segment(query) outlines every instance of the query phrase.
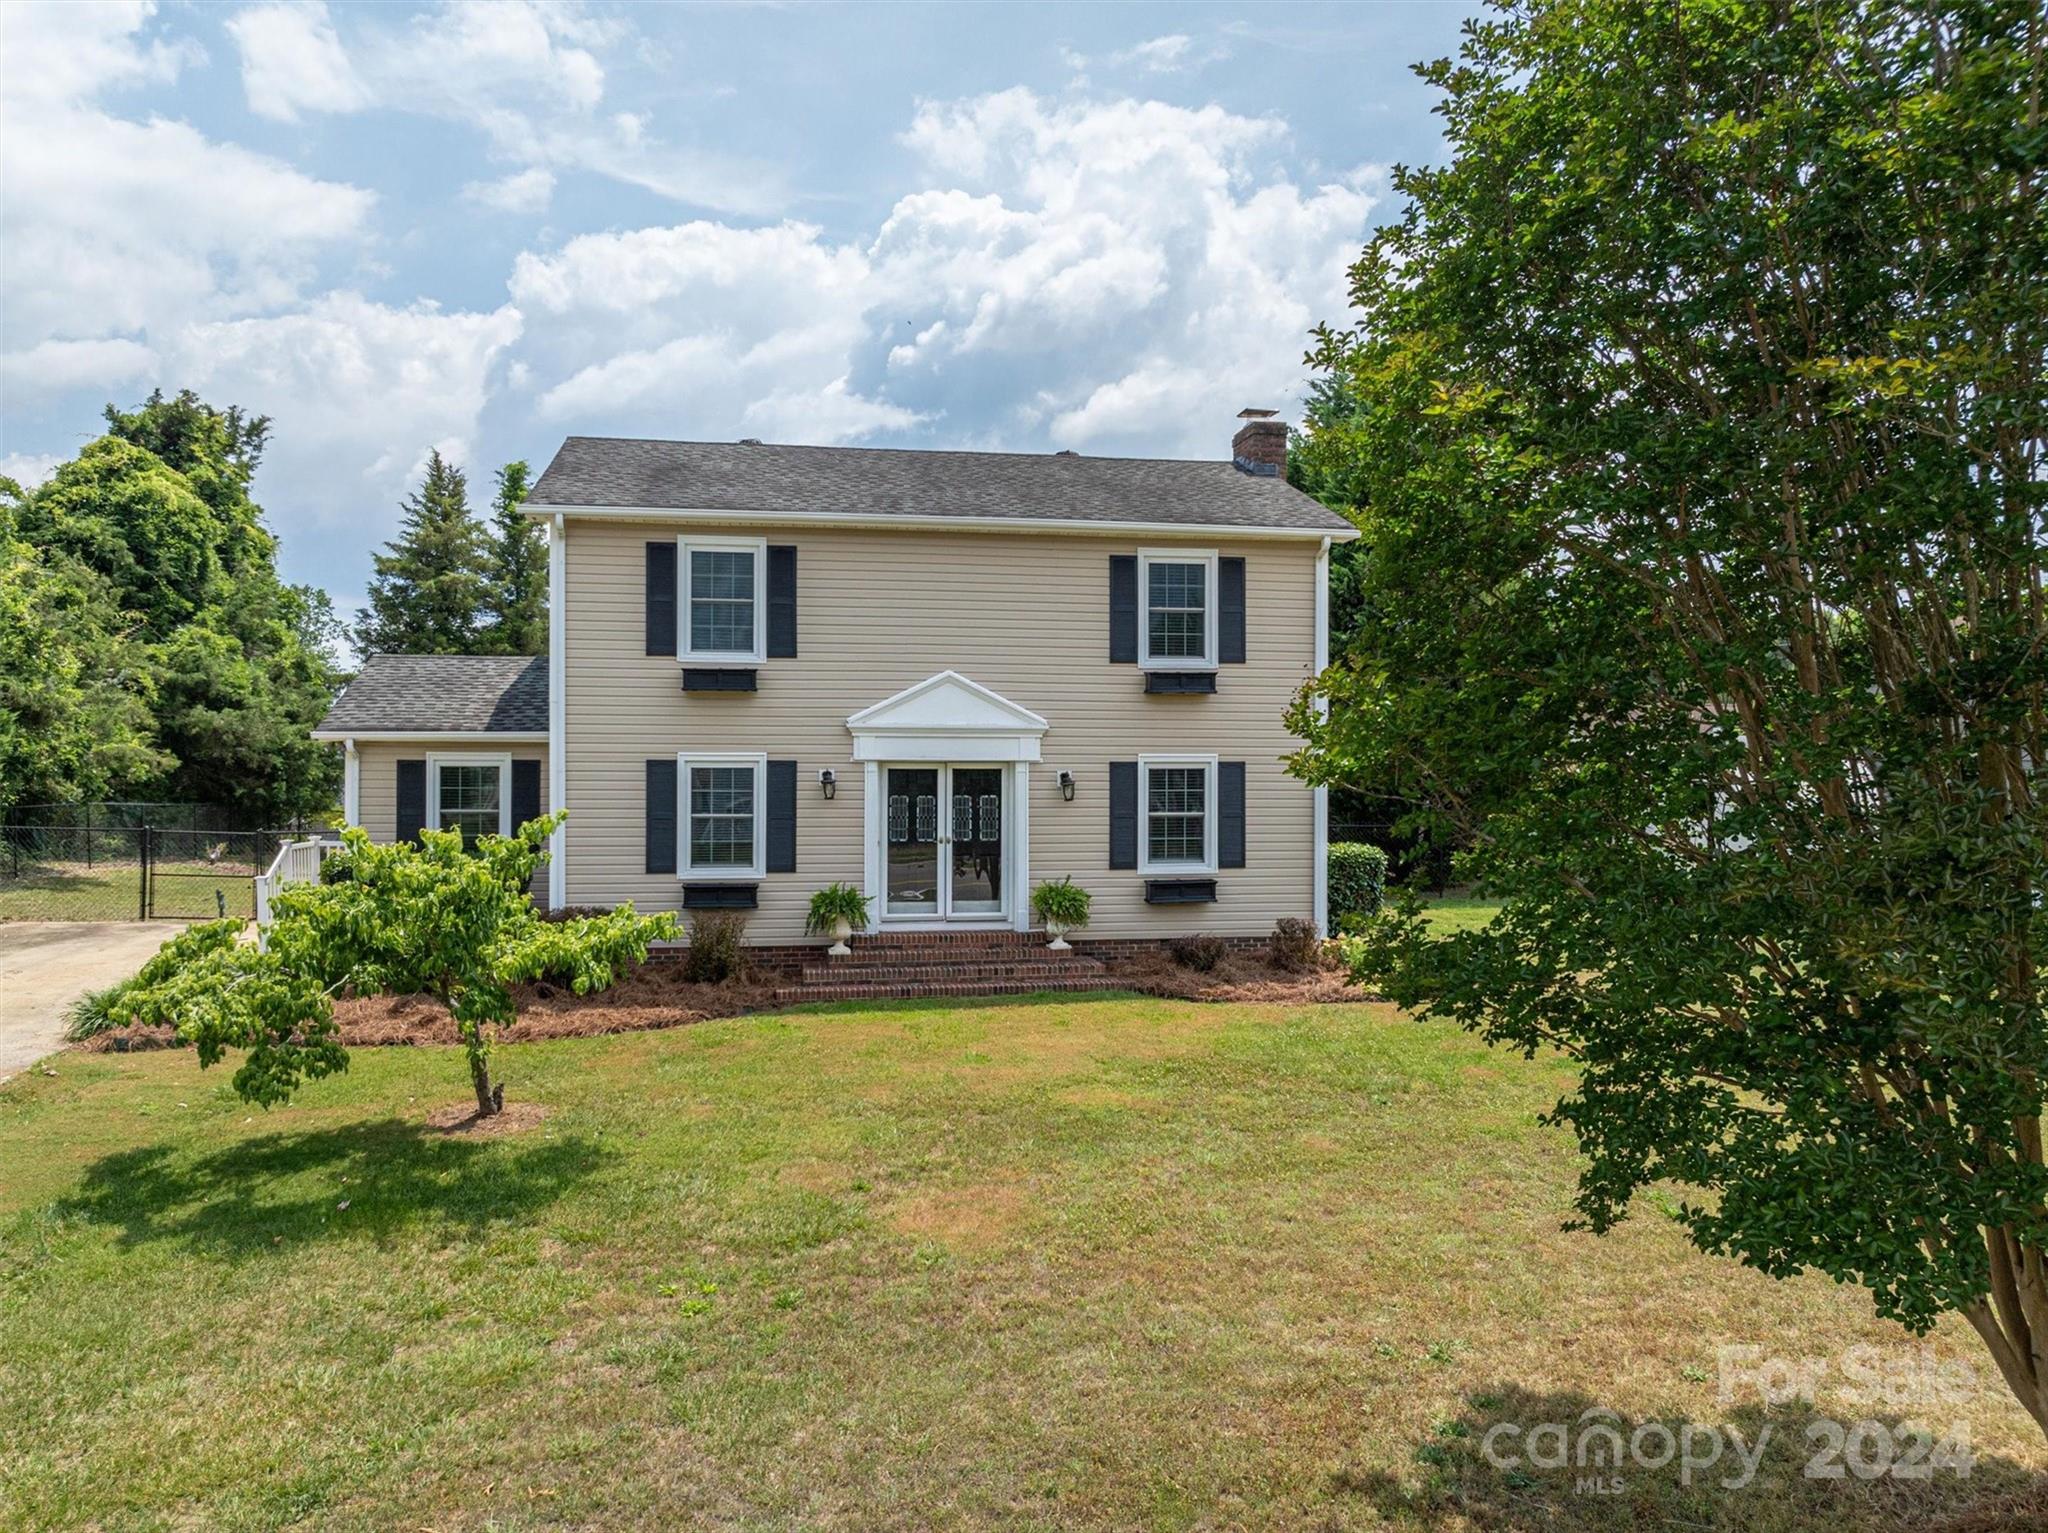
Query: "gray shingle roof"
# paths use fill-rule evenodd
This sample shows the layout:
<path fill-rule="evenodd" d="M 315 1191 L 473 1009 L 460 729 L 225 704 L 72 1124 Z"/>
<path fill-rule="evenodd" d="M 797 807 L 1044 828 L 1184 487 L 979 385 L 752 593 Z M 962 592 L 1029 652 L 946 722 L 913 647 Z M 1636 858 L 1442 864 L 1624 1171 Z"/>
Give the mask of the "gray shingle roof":
<path fill-rule="evenodd" d="M 545 657 L 486 657 L 430 655 L 370 655 L 333 704 L 316 731 L 322 733 L 441 732 L 542 732 L 548 728 L 548 666 Z"/>
<path fill-rule="evenodd" d="M 760 513 L 833 512 L 861 515 L 934 515 L 981 520 L 1072 520 L 1214 527 L 1283 528 L 1349 534 L 1350 523 L 1276 477 L 1244 473 L 1228 461 L 1105 458 L 1088 456 L 667 441 L 573 436 L 567 439 L 533 489 L 527 505 L 535 509 L 553 506 L 697 509 Z"/>

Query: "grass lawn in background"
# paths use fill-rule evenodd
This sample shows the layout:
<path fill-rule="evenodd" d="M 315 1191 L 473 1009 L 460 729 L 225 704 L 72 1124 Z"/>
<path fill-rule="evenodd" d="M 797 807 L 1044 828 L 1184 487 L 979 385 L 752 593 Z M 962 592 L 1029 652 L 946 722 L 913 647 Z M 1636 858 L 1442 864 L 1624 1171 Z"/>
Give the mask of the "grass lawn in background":
<path fill-rule="evenodd" d="M 1501 908 L 1499 900 L 1463 894 L 1447 894 L 1438 896 L 1425 896 L 1428 923 L 1435 931 L 1442 932 L 1475 930 L 1486 925 Z"/>
<path fill-rule="evenodd" d="M 24 864 L 16 874 L 0 861 L 0 920 L 129 920 L 139 918 L 140 870 L 137 863 L 92 866 L 79 863 Z M 223 870 L 202 860 L 176 861 L 167 859 L 155 864 L 155 915 L 162 919 L 214 919 L 223 905 L 227 916 L 254 919 L 254 881 L 246 862 Z"/>
<path fill-rule="evenodd" d="M 509 1102 L 545 1106 L 539 1126 L 490 1139 L 432 1131 L 426 1115 L 466 1093 L 458 1049 L 358 1049 L 349 1071 L 269 1114 L 243 1105 L 188 1052 L 69 1056 L 0 1090 L 0 1526 L 163 1528 L 1376 1528 L 1905 1530 L 2025 1485 L 2048 1453 L 1958 1324 L 1923 1344 L 1874 1319 L 1863 1294 L 1816 1279 L 1782 1283 L 1692 1252 L 1654 1207 L 1608 1238 L 1563 1233 L 1576 1160 L 1566 1135 L 1534 1124 L 1568 1080 L 1556 1060 L 1525 1061 L 1381 1006 L 1257 1007 L 1121 998 L 1032 998 L 993 1004 L 855 1005 L 501 1050 Z M 1897 1424 L 1899 1411 L 1716 1398 L 1717 1348 L 1748 1344 L 1773 1357 L 1837 1357 L 1855 1344 L 1967 1365 L 1980 1387 L 1934 1417 L 1973 1438 L 1970 1478 L 1805 1479 L 1814 1411 Z M 1597 1406 L 1622 1419 L 1774 1430 L 1759 1480 L 1741 1493 L 1630 1468 L 1618 1494 L 1575 1494 L 1574 1473 L 1491 1467 L 1478 1446 L 1495 1421 L 1576 1423 Z"/>

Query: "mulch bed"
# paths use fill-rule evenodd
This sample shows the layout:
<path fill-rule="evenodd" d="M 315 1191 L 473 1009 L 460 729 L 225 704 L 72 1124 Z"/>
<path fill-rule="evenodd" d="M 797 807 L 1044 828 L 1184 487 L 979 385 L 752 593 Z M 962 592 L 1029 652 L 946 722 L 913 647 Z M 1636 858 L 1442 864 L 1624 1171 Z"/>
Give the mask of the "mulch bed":
<path fill-rule="evenodd" d="M 627 972 L 607 991 L 582 996 L 544 981 L 515 989 L 519 1020 L 501 1035 L 504 1042 L 527 1042 L 668 1028 L 774 1008 L 774 980 L 758 975 L 720 986 L 685 982 L 678 964 L 654 961 Z M 1260 954 L 1227 953 L 1208 973 L 1184 968 L 1163 951 L 1108 961 L 1105 986 L 1173 999 L 1228 1003 L 1320 1004 L 1374 1000 L 1379 997 L 1346 982 L 1343 969 L 1327 956 L 1322 967 L 1302 974 L 1281 970 Z M 438 1002 L 422 995 L 382 995 L 339 999 L 334 1007 L 339 1042 L 346 1047 L 459 1043 L 453 1020 Z M 128 1028 L 104 1032 L 79 1046 L 90 1052 L 136 1051 L 179 1046 L 169 1028 Z"/>

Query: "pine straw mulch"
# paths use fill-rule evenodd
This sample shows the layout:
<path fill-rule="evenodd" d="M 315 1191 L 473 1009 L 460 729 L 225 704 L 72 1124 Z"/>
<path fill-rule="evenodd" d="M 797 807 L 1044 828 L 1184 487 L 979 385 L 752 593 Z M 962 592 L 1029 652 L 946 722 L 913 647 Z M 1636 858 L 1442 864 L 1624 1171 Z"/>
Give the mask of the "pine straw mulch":
<path fill-rule="evenodd" d="M 526 1042 L 661 1029 L 774 1008 L 775 977 L 757 971 L 726 985 L 684 981 L 679 964 L 656 961 L 628 971 L 607 991 L 579 996 L 561 986 L 543 982 L 516 987 L 518 1021 L 500 1036 L 506 1042 Z M 1263 953 L 1227 952 L 1210 971 L 1200 972 L 1177 964 L 1165 951 L 1107 960 L 1104 986 L 1166 998 L 1215 1003 L 1322 1004 L 1379 1000 L 1379 996 L 1347 983 L 1343 968 L 1327 952 L 1319 968 L 1296 974 L 1272 964 Z M 454 1023 L 442 1004 L 421 994 L 340 998 L 334 1007 L 339 1042 L 346 1047 L 459 1043 Z M 179 1046 L 169 1028 L 127 1028 L 103 1032 L 79 1046 L 90 1052 L 137 1051 Z"/>

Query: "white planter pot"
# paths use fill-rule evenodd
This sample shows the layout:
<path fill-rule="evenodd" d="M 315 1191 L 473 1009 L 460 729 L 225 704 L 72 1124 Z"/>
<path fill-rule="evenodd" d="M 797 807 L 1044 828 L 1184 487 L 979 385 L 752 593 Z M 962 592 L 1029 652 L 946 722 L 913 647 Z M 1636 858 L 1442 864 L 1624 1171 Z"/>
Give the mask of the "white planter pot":
<path fill-rule="evenodd" d="M 851 923 L 843 917 L 833 923 L 832 934 L 835 940 L 828 950 L 829 956 L 848 956 L 851 951 L 847 941 L 852 932 Z"/>
<path fill-rule="evenodd" d="M 1066 927 L 1055 922 L 1048 922 L 1046 927 L 1050 940 L 1047 945 L 1050 951 L 1071 951 L 1071 946 L 1065 939 Z"/>

